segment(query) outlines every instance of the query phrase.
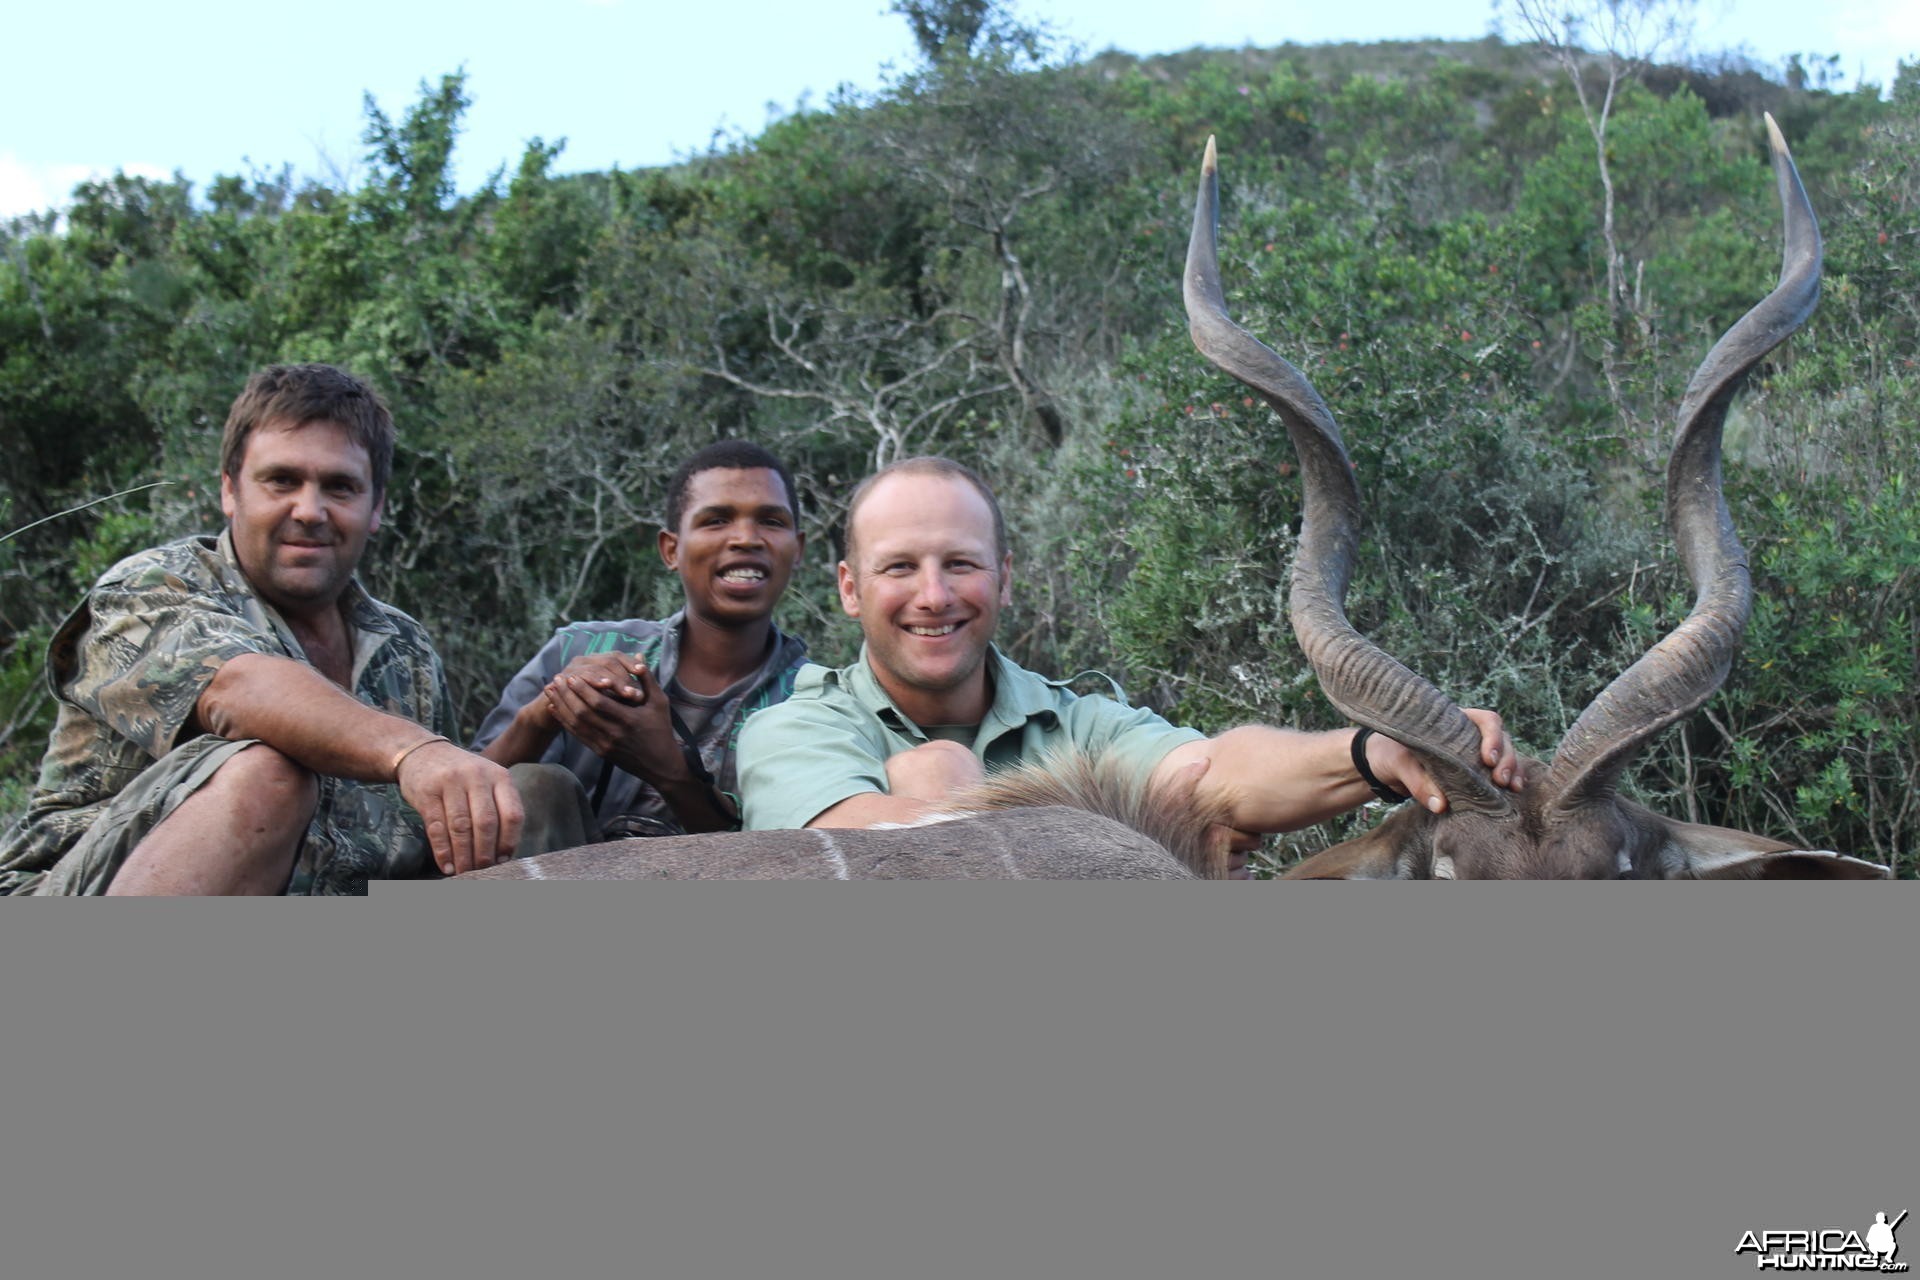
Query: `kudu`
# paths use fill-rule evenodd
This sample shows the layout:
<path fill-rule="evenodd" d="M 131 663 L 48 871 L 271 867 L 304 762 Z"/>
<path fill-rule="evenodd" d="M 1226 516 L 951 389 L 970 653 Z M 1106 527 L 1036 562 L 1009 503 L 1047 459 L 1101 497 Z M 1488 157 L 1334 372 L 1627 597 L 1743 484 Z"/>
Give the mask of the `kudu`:
<path fill-rule="evenodd" d="M 1226 871 L 1224 851 L 1208 838 L 1210 815 L 1197 811 L 1191 796 L 1135 786 L 1110 767 L 1073 754 L 1001 774 L 951 801 L 948 812 L 912 825 L 870 829 L 779 830 L 622 840 L 539 855 L 454 877 L 458 880 L 837 879 L 1166 879 L 1221 878 Z"/>
<path fill-rule="evenodd" d="M 1617 794 L 1622 771 L 1642 745 L 1701 706 L 1722 685 L 1751 607 L 1752 581 L 1721 490 L 1721 434 L 1731 398 L 1744 376 L 1806 320 L 1818 297 L 1823 248 L 1813 212 L 1781 133 L 1768 115 L 1772 162 L 1786 223 L 1783 267 L 1776 287 L 1719 340 L 1696 372 L 1682 400 L 1667 477 L 1666 505 L 1675 545 L 1697 595 L 1688 617 L 1600 693 L 1567 731 L 1549 764 L 1529 760 L 1526 790 L 1516 795 L 1496 787 L 1478 761 L 1479 731 L 1452 700 L 1356 632 L 1343 611 L 1359 538 L 1361 494 L 1338 428 L 1327 406 L 1299 371 L 1228 317 L 1220 281 L 1217 250 L 1218 178 L 1214 140 L 1206 145 L 1183 286 L 1192 339 L 1204 358 L 1260 394 L 1282 420 L 1300 461 L 1304 511 L 1288 601 L 1295 632 L 1325 694 L 1344 716 L 1414 749 L 1448 800 L 1443 816 L 1409 804 L 1367 834 L 1319 853 L 1286 872 L 1291 878 L 1881 878 L 1886 867 L 1827 851 L 1801 850 L 1758 835 L 1667 819 Z"/>
<path fill-rule="evenodd" d="M 1516 796 L 1495 787 L 1477 761 L 1479 732 L 1453 702 L 1355 632 L 1343 613 L 1359 535 L 1358 486 L 1331 413 L 1299 372 L 1227 317 L 1217 267 L 1217 164 L 1210 139 L 1193 221 L 1185 288 L 1193 340 L 1206 358 L 1260 393 L 1279 414 L 1301 459 L 1305 511 L 1289 601 L 1296 632 L 1328 698 L 1347 716 L 1416 749 L 1448 797 L 1444 817 L 1408 805 L 1370 833 L 1309 858 L 1286 874 L 1295 878 L 1878 878 L 1886 868 L 1829 852 L 1799 850 L 1752 834 L 1669 820 L 1617 795 L 1619 776 L 1637 748 L 1705 702 L 1723 681 L 1751 603 L 1750 577 L 1719 488 L 1720 433 L 1730 398 L 1744 374 L 1802 323 L 1817 299 L 1821 252 L 1818 228 L 1782 138 L 1769 117 L 1774 164 L 1788 223 L 1785 263 L 1778 287 L 1714 346 L 1684 397 L 1668 481 L 1668 506 L 1676 543 L 1699 596 L 1687 620 L 1601 693 L 1570 729 L 1550 765 L 1531 762 L 1527 790 Z M 1145 794 L 1097 763 L 1070 758 L 1000 776 L 925 824 L 876 830 L 774 831 L 617 841 L 523 859 L 457 879 L 1219 878 L 1225 854 L 1208 840 L 1209 825 L 1223 816 L 1196 811 L 1190 794 Z"/>

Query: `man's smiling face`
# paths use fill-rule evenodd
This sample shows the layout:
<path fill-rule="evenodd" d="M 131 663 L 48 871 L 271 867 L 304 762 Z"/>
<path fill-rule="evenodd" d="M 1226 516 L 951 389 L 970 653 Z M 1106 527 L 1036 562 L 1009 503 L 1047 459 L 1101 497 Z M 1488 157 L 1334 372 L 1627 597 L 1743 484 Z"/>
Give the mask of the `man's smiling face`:
<path fill-rule="evenodd" d="M 962 478 L 906 471 L 881 478 L 858 505 L 848 534 L 850 560 L 838 565 L 839 590 L 844 611 L 860 621 L 875 676 L 900 710 L 919 725 L 968 724 L 981 720 L 991 702 L 983 664 L 1001 609 L 1010 602 L 1011 555 L 997 556 L 992 512 L 982 495 Z"/>
<path fill-rule="evenodd" d="M 679 530 L 660 533 L 660 551 L 665 564 L 681 576 L 690 613 L 718 626 L 739 626 L 768 618 L 788 584 L 803 543 L 789 495 L 778 473 L 767 468 L 713 468 L 697 472 L 689 478 Z"/>
<path fill-rule="evenodd" d="M 221 476 L 222 503 L 242 570 L 261 598 L 289 617 L 303 617 L 335 606 L 350 582 L 371 534 L 379 528 L 383 497 L 374 491 L 369 454 L 343 427 L 329 420 L 304 423 L 266 422 L 249 437 L 236 474 Z"/>

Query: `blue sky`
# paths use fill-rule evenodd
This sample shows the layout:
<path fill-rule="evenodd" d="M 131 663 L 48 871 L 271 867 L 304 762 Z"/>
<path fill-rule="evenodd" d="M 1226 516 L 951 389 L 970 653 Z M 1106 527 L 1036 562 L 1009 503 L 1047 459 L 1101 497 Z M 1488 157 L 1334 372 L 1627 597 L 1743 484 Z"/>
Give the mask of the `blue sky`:
<path fill-rule="evenodd" d="M 334 0 L 316 7 L 230 0 L 101 0 L 78 6 L 11 0 L 0 17 L 0 216 L 63 204 L 74 182 L 117 169 L 163 177 L 177 170 L 201 185 L 214 175 L 293 167 L 298 174 L 351 179 L 360 166 L 363 92 L 396 116 L 415 99 L 420 82 L 464 66 L 474 101 L 457 160 L 463 190 L 517 159 L 528 137 L 567 138 L 561 170 L 649 166 L 705 148 L 717 133 L 753 132 L 806 97 L 818 103 L 842 82 L 870 90 L 913 57 L 906 24 L 879 0 L 751 0 L 702 4 L 676 0 L 477 0 Z M 1490 0 L 1379 0 L 1347 5 L 1281 0 L 1023 0 L 1019 12 L 1045 21 L 1091 52 L 1113 46 L 1141 54 L 1208 46 L 1485 35 L 1497 21 Z M 1699 0 L 1692 45 L 1697 50 L 1742 49 L 1769 66 L 1790 53 L 1840 54 L 1847 82 L 1891 83 L 1897 57 L 1920 61 L 1920 3 L 1915 0 Z"/>

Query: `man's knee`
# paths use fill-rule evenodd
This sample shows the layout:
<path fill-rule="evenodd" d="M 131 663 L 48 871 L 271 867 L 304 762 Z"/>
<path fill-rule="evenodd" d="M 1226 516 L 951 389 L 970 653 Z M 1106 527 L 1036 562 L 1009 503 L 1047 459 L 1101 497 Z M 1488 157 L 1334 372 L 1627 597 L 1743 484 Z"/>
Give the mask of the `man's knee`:
<path fill-rule="evenodd" d="M 268 894 L 284 892 L 296 857 L 318 806 L 319 781 L 311 772 L 276 749 L 253 742 L 220 759 L 209 774 L 191 773 L 173 785 L 164 815 L 148 829 L 106 869 L 100 885 L 107 894 Z M 223 751 L 236 744 L 214 743 L 206 751 Z M 135 835 L 129 830 L 116 838 L 123 841 Z M 178 798 L 191 785 L 191 794 Z"/>
<path fill-rule="evenodd" d="M 509 772 L 526 814 L 516 855 L 521 857 L 589 844 L 598 837 L 597 824 L 581 783 L 573 773 L 558 764 L 524 763 L 511 766 Z"/>
<path fill-rule="evenodd" d="M 305 829 L 318 803 L 319 786 L 317 777 L 308 769 L 276 749 L 259 742 L 238 752 L 218 767 L 208 785 L 230 793 L 240 806 L 298 818 L 298 828 Z"/>

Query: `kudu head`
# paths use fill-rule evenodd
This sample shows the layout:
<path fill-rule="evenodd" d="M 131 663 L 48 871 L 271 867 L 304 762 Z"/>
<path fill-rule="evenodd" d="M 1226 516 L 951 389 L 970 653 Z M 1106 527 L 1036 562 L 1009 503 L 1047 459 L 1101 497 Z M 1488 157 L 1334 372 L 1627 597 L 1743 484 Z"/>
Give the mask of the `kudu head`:
<path fill-rule="evenodd" d="M 1669 820 L 1617 795 L 1622 770 L 1646 741 L 1700 707 L 1723 683 L 1750 610 L 1752 589 L 1746 558 L 1721 493 L 1721 433 L 1731 397 L 1746 373 L 1804 322 L 1818 298 L 1822 250 L 1816 220 L 1782 136 L 1769 115 L 1772 160 L 1787 225 L 1784 261 L 1777 287 L 1714 345 L 1684 395 L 1667 480 L 1667 518 L 1697 597 L 1687 618 L 1596 697 L 1565 735 L 1550 764 L 1533 762 L 1524 794 L 1496 788 L 1479 762 L 1479 731 L 1452 700 L 1355 631 L 1343 611 L 1359 538 L 1360 492 L 1340 434 L 1328 407 L 1299 371 L 1228 317 L 1220 281 L 1217 250 L 1218 176 L 1214 141 L 1207 143 L 1183 286 L 1193 341 L 1204 358 L 1260 394 L 1280 417 L 1298 454 L 1303 484 L 1303 518 L 1289 596 L 1295 633 L 1330 702 L 1354 722 L 1398 740 L 1417 752 L 1448 799 L 1442 816 L 1409 806 L 1369 833 L 1310 858 L 1287 874 L 1295 878 L 1880 878 L 1886 868 L 1828 852 L 1800 851 L 1761 836 Z"/>

